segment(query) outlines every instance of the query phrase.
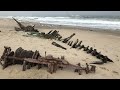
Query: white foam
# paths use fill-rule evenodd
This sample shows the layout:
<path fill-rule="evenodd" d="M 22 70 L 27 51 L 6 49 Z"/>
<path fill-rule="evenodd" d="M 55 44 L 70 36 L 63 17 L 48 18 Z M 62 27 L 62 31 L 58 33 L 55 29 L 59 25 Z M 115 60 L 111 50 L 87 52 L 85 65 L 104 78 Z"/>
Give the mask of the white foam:
<path fill-rule="evenodd" d="M 78 18 L 64 17 L 30 17 L 19 16 L 15 17 L 15 18 L 21 21 L 26 21 L 35 22 L 48 24 L 63 25 L 79 26 L 88 27 L 95 28 L 106 29 L 110 29 L 114 30 L 118 29 L 116 30 L 120 29 L 120 21 L 118 21 L 112 20 L 114 21 L 110 20 L 101 19 L 93 18 Z M 6 18 L 12 18 L 12 16 L 7 16 L 9 17 L 3 17 Z M 3 18 L 2 15 L 1 18 Z"/>

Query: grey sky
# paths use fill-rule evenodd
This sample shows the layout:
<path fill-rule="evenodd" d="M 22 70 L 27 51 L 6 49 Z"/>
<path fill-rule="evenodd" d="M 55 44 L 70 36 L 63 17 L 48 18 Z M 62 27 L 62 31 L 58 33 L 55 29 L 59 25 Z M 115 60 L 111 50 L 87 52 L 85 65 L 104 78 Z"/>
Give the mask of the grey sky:
<path fill-rule="evenodd" d="M 91 15 L 95 15 L 106 16 L 106 15 L 113 16 L 120 16 L 120 11 L 0 11 L 0 16 L 61 16 L 76 15 L 87 15 L 87 16 Z"/>

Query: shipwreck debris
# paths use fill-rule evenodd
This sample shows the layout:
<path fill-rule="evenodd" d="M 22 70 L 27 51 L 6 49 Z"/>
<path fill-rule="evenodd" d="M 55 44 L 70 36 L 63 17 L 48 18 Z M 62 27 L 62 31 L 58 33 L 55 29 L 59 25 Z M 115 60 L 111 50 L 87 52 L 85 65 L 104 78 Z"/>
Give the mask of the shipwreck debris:
<path fill-rule="evenodd" d="M 68 44 L 70 46 L 71 41 L 69 41 Z"/>
<path fill-rule="evenodd" d="M 83 51 L 85 51 L 89 50 L 89 46 L 85 47 Z"/>
<path fill-rule="evenodd" d="M 92 65 L 90 65 L 91 67 L 90 72 L 94 72 L 95 74 L 96 70 L 96 66 Z"/>
<path fill-rule="evenodd" d="M 101 65 L 105 63 L 101 61 L 95 61 L 89 64 L 96 64 Z"/>
<path fill-rule="evenodd" d="M 78 44 L 79 40 L 78 38 L 74 44 L 73 44 L 72 48 L 76 48 L 77 46 L 77 42 Z"/>
<path fill-rule="evenodd" d="M 36 25 L 32 26 L 29 25 L 27 26 L 26 27 L 14 18 L 13 18 L 19 26 L 19 28 L 17 27 L 14 28 L 16 29 L 14 30 L 19 31 L 32 32 L 40 32 L 38 30 L 34 28 L 35 26 Z"/>
<path fill-rule="evenodd" d="M 66 43 L 76 34 L 74 32 L 72 35 L 62 40 L 64 41 L 61 42 Z"/>
<path fill-rule="evenodd" d="M 76 48 L 80 47 L 82 42 L 81 40 L 76 46 Z"/>
<path fill-rule="evenodd" d="M 87 54 L 91 53 L 93 50 L 92 46 L 91 48 L 87 50 Z"/>
<path fill-rule="evenodd" d="M 17 23 L 19 25 L 19 29 L 18 27 L 15 27 L 15 28 L 16 31 L 20 31 L 31 32 L 27 34 L 29 35 L 33 35 L 34 36 L 43 38 L 48 39 L 52 39 L 60 41 L 64 43 L 66 43 L 70 46 L 72 47 L 70 48 L 75 48 L 82 49 L 83 47 L 83 51 L 85 51 L 88 53 L 86 54 L 91 54 L 91 55 L 96 57 L 96 58 L 101 60 L 102 62 L 103 63 L 107 63 L 107 61 L 112 62 L 114 62 L 106 56 L 101 54 L 100 51 L 98 54 L 97 50 L 92 48 L 92 46 L 89 50 L 89 46 L 85 47 L 84 45 L 81 45 L 82 41 L 79 42 L 78 38 L 74 44 L 72 43 L 74 42 L 69 40 L 74 36 L 75 36 L 75 33 L 74 33 L 68 37 L 63 39 L 62 40 L 62 36 L 58 33 L 60 32 L 56 30 L 50 30 L 47 34 L 44 32 L 40 32 L 40 34 L 38 30 L 34 28 L 35 26 L 36 25 L 30 26 L 31 25 L 25 26 L 18 21 L 14 18 L 13 18 Z M 7 48 L 6 46 L 6 50 L 3 52 L 8 52 L 10 54 L 5 54 L 10 56 L 15 55 L 15 57 L 24 58 L 33 58 L 28 56 L 32 56 L 32 54 L 35 52 L 30 51 L 29 52 L 26 50 L 22 50 L 20 47 L 17 51 L 16 49 L 16 52 L 11 51 L 9 47 Z M 52 45 L 59 47 L 65 50 L 66 50 L 66 48 L 62 46 L 55 42 L 52 42 Z M 94 62 L 94 64 L 100 64 L 101 62 Z M 19 64 L 21 62 L 21 64 L 24 63 L 20 61 L 20 62 L 18 61 Z M 40 52 L 36 51 L 35 53 L 39 54 L 38 53 Z M 15 63 L 14 60 L 15 61 L 13 58 L 13 64 Z M 27 67 L 30 68 L 30 65 Z M 52 68 L 51 65 L 50 67 Z M 4 53 L 3 54 L 4 57 Z M 35 57 L 37 57 L 36 55 Z M 3 58 L 2 56 L 1 58 Z M 7 50 L 9 51 L 6 51 Z"/>
<path fill-rule="evenodd" d="M 65 50 L 66 50 L 68 49 L 55 42 L 52 42 L 52 45 L 56 45 L 54 46 L 59 47 Z"/>
<path fill-rule="evenodd" d="M 85 48 L 85 47 L 86 46 L 82 45 L 78 48 L 80 49 Z"/>
<path fill-rule="evenodd" d="M 40 32 L 33 32 L 27 33 L 28 35 L 33 36 L 34 36 L 46 39 L 52 39 L 56 40 L 61 41 L 62 37 L 59 33 L 59 31 L 53 30 L 55 31 L 52 30 L 47 33 L 43 32 L 38 33 Z"/>
<path fill-rule="evenodd" d="M 69 45 L 70 46 L 72 46 L 73 42 L 72 40 Z"/>
<path fill-rule="evenodd" d="M 39 51 L 36 50 L 34 53 L 32 50 L 25 50 L 21 48 L 23 47 L 19 47 L 18 50 L 17 48 L 15 52 L 10 50 L 12 49 L 9 47 L 4 47 L 4 51 L 2 56 L 1 57 L 0 62 L 3 67 L 3 69 L 4 69 L 10 65 L 14 65 L 17 61 L 21 61 L 22 62 L 23 68 L 22 66 L 22 71 L 26 71 L 26 70 L 31 68 L 33 66 L 37 66 L 35 65 L 39 66 L 36 68 L 39 69 L 43 67 L 44 66 L 48 68 L 48 70 L 47 71 L 52 74 L 55 73 L 56 73 L 56 71 L 60 68 L 62 69 L 66 67 L 71 67 L 75 69 L 79 74 L 80 75 L 82 74 L 82 70 L 86 70 L 88 70 L 86 66 L 86 69 L 83 66 L 82 68 L 79 62 L 78 66 L 76 65 L 70 64 L 67 60 L 66 61 L 64 56 L 61 56 L 61 58 L 56 58 L 51 55 L 47 55 L 47 57 L 45 54 L 45 57 L 40 56 Z M 91 71 L 94 71 L 95 69 L 96 68 L 92 66 Z M 93 72 L 90 72 L 86 71 L 89 72 L 86 74 L 91 73 Z M 21 64 L 22 63 L 17 63 L 17 64 Z M 3 63 L 1 62 L 2 60 L 3 62 Z M 14 60 L 14 64 L 13 62 Z"/>
<path fill-rule="evenodd" d="M 86 63 L 86 67 L 81 67 L 81 64 L 79 63 L 76 65 L 80 66 L 76 68 L 74 72 L 78 72 L 80 76 L 84 70 L 86 73 L 86 74 L 91 73 L 95 73 L 96 71 L 96 66 L 92 65 L 90 65 L 91 67 L 90 69 L 88 63 Z"/>

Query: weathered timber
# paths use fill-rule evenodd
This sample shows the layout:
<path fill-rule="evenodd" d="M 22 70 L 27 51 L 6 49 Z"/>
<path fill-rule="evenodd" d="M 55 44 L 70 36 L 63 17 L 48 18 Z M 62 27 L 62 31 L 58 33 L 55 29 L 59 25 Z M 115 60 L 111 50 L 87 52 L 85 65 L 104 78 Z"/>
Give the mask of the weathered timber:
<path fill-rule="evenodd" d="M 62 40 L 64 41 L 61 42 L 66 43 L 76 34 L 74 32 L 72 35 Z"/>
<path fill-rule="evenodd" d="M 114 62 L 106 56 L 104 56 L 104 60 L 105 59 L 110 62 Z"/>
<path fill-rule="evenodd" d="M 102 56 L 101 60 L 105 63 L 107 63 L 107 61 L 112 62 L 114 62 L 106 56 L 102 55 Z"/>
<path fill-rule="evenodd" d="M 59 31 L 53 30 L 55 31 L 52 30 L 50 31 L 46 34 L 47 33 L 43 32 L 37 33 L 39 32 L 35 33 L 37 32 L 31 32 L 27 34 L 30 35 L 42 38 L 47 39 L 54 39 L 60 41 L 61 41 L 62 37 L 59 33 Z"/>
<path fill-rule="evenodd" d="M 13 18 L 17 23 L 19 25 L 20 29 L 23 29 L 24 31 L 25 27 L 24 25 L 23 25 L 14 18 Z"/>
<path fill-rule="evenodd" d="M 76 48 L 77 46 L 78 41 L 79 42 L 78 38 L 74 44 L 73 44 L 72 48 Z"/>
<path fill-rule="evenodd" d="M 69 46 L 72 46 L 73 42 L 72 40 Z"/>
<path fill-rule="evenodd" d="M 52 42 L 52 45 L 56 45 L 54 46 L 59 47 L 65 50 L 66 50 L 66 48 L 62 46 L 55 42 Z"/>
<path fill-rule="evenodd" d="M 101 61 L 96 61 L 89 64 L 96 64 L 101 65 L 105 63 Z"/>
<path fill-rule="evenodd" d="M 90 72 L 88 63 L 86 63 L 86 66 L 85 71 L 87 75 L 89 72 Z"/>
<path fill-rule="evenodd" d="M 96 56 L 98 54 L 96 49 L 95 49 L 91 52 L 92 56 Z"/>
<path fill-rule="evenodd" d="M 70 45 L 71 41 L 70 42 L 69 40 L 68 45 Z"/>
<path fill-rule="evenodd" d="M 96 71 L 96 66 L 92 65 L 90 65 L 91 67 L 90 72 L 91 72 L 95 73 Z"/>
<path fill-rule="evenodd" d="M 87 50 L 87 54 L 91 53 L 93 50 L 92 46 L 91 48 Z"/>
<path fill-rule="evenodd" d="M 8 54 L 11 50 L 11 48 L 6 46 L 4 46 L 4 51 L 2 56 L 0 57 L 3 59 L 5 55 L 9 55 Z"/>
<path fill-rule="evenodd" d="M 55 39 L 56 39 L 58 35 L 59 31 L 54 30 L 56 31 L 51 34 Z"/>
<path fill-rule="evenodd" d="M 59 68 L 63 69 L 65 67 L 71 67 L 76 69 L 80 76 L 83 70 L 88 70 L 85 68 L 80 66 L 82 65 L 78 64 L 78 66 L 71 64 L 67 61 L 66 61 L 64 56 L 61 56 L 61 58 L 55 58 L 51 55 L 47 55 L 47 57 L 45 54 L 45 57 L 41 57 L 38 51 L 37 50 L 31 54 L 31 55 L 30 57 L 28 53 L 27 55 L 27 52 L 31 52 L 31 49 L 30 51 L 22 49 L 20 46 L 17 50 L 16 48 L 15 54 L 12 50 L 11 52 L 11 49 L 7 50 L 6 51 L 4 56 L 3 59 L 0 60 L 0 61 L 3 60 L 4 62 L 2 64 L 4 70 L 7 66 L 12 65 L 14 59 L 16 61 L 21 61 L 23 65 L 23 66 L 22 70 L 25 71 L 26 69 L 30 69 L 32 67 L 36 65 L 38 65 L 38 69 L 39 69 L 43 66 L 47 67 L 48 68 L 48 72 L 52 74 L 53 73 L 55 73 L 58 69 Z M 18 54 L 16 58 L 16 53 Z M 94 66 L 93 69 L 91 70 L 94 70 Z"/>
<path fill-rule="evenodd" d="M 17 23 L 20 28 L 15 27 L 15 30 L 18 31 L 33 32 L 40 32 L 36 29 L 34 29 L 35 25 L 33 26 L 29 26 L 31 25 L 26 26 L 26 27 L 14 18 L 13 18 Z"/>
<path fill-rule="evenodd" d="M 76 46 L 76 48 L 80 47 L 82 42 L 81 40 Z"/>
<path fill-rule="evenodd" d="M 85 51 L 89 50 L 89 46 L 85 47 L 83 51 Z"/>
<path fill-rule="evenodd" d="M 58 41 L 61 41 L 62 37 L 60 34 L 58 37 Z"/>
<path fill-rule="evenodd" d="M 53 30 L 52 30 L 47 33 L 47 34 L 51 34 Z"/>
<path fill-rule="evenodd" d="M 87 75 L 88 74 L 89 67 L 87 66 L 87 68 L 86 67 L 81 67 L 81 64 L 79 63 L 77 64 L 78 65 L 77 67 L 75 65 L 76 69 L 75 69 L 75 72 L 78 72 L 80 76 L 82 74 L 82 71 L 85 71 Z M 88 65 L 88 64 L 87 65 Z"/>
<path fill-rule="evenodd" d="M 82 45 L 78 48 L 81 49 L 85 47 L 86 46 Z"/>
<path fill-rule="evenodd" d="M 100 51 L 96 56 L 97 59 L 105 58 L 104 57 L 101 53 Z"/>
<path fill-rule="evenodd" d="M 47 34 L 45 36 L 46 38 L 51 39 L 58 39 L 58 36 L 60 41 L 60 35 L 58 33 L 60 32 L 56 30 L 52 31 L 54 32 L 51 31 Z"/>
<path fill-rule="evenodd" d="M 21 70 L 25 71 L 26 69 L 26 61 L 23 61 L 23 69 Z"/>

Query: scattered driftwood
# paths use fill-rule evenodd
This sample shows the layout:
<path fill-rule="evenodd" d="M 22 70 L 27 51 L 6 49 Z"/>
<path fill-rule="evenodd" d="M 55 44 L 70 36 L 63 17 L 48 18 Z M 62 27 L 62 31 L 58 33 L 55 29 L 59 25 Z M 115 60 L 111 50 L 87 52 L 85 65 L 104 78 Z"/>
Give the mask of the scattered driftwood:
<path fill-rule="evenodd" d="M 56 58 L 51 55 L 47 55 L 46 57 L 46 51 L 45 53 L 45 57 L 40 56 L 39 51 L 35 50 L 37 51 L 34 52 L 30 50 L 25 50 L 20 47 L 18 49 L 17 48 L 15 52 L 10 50 L 12 49 L 9 47 L 4 47 L 4 51 L 2 56 L 1 57 L 0 62 L 3 67 L 3 69 L 4 69 L 10 65 L 18 64 L 22 64 L 21 63 L 21 61 L 23 66 L 22 69 L 24 71 L 26 71 L 26 69 L 30 69 L 32 67 L 37 65 L 38 66 L 37 68 L 39 69 L 43 67 L 43 66 L 48 68 L 48 70 L 47 71 L 52 74 L 53 73 L 55 73 L 60 67 L 61 69 L 61 70 L 66 67 L 71 67 L 75 69 L 75 72 L 76 70 L 79 74 L 80 76 L 83 70 L 86 72 L 86 74 L 95 72 L 96 65 L 95 67 L 94 65 L 90 67 L 92 68 L 90 69 L 88 64 L 86 64 L 86 67 L 82 67 L 81 68 L 80 63 L 77 65 L 70 64 L 67 60 L 66 61 L 64 56 L 61 56 L 61 58 Z M 18 62 L 19 60 L 20 62 Z"/>
<path fill-rule="evenodd" d="M 56 45 L 54 46 L 59 47 L 65 50 L 68 50 L 66 48 L 62 46 L 55 42 L 52 42 L 52 45 Z"/>
<path fill-rule="evenodd" d="M 33 26 L 29 26 L 31 25 L 26 26 L 26 27 L 14 18 L 13 18 L 17 23 L 19 25 L 19 29 L 18 27 L 15 27 L 15 30 L 18 31 L 33 32 L 40 32 L 36 29 L 34 29 L 35 25 Z"/>

